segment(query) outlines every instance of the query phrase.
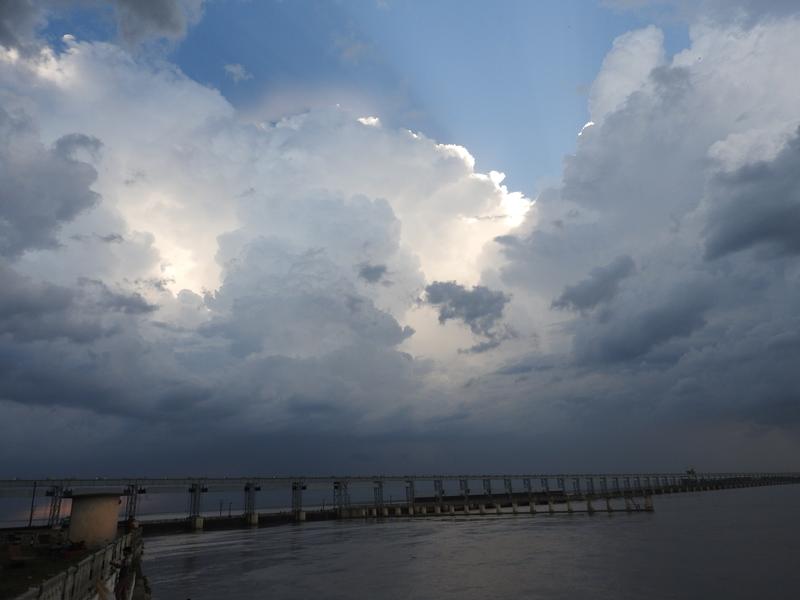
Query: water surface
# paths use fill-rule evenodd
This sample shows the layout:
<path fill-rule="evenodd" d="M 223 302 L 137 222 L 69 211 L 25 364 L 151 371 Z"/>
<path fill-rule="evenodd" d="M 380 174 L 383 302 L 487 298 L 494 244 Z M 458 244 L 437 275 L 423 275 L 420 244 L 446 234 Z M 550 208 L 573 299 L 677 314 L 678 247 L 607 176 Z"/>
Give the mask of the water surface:
<path fill-rule="evenodd" d="M 284 598 L 288 599 L 333 598 L 472 600 L 494 598 L 580 599 L 585 598 L 646 599 L 699 598 L 800 599 L 800 485 L 690 493 L 655 497 L 656 513 L 604 514 L 491 516 L 402 518 L 383 521 L 331 521 L 257 529 L 145 538 L 145 569 L 156 599 Z"/>

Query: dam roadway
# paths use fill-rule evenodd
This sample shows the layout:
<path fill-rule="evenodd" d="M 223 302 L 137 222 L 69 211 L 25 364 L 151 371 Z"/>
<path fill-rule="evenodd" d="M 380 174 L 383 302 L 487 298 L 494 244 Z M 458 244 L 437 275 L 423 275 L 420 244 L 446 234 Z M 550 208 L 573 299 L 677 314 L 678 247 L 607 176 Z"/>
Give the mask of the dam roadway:
<path fill-rule="evenodd" d="M 0 480 L 0 497 L 30 498 L 31 516 L 37 499 L 48 503 L 47 526 L 55 526 L 62 517 L 62 501 L 76 495 L 99 492 L 117 494 L 124 499 L 124 520 L 140 520 L 140 501 L 145 495 L 180 494 L 188 498 L 185 518 L 146 523 L 145 529 L 196 529 L 242 525 L 264 525 L 317 519 L 472 514 L 530 513 L 579 512 L 583 513 L 653 510 L 653 495 L 800 483 L 800 473 L 739 472 L 721 473 L 699 473 L 691 471 L 677 473 L 550 473 L 530 474 L 333 476 L 173 477 L 70 478 L 27 480 L 20 479 Z M 242 510 L 225 518 L 210 517 L 208 507 L 203 510 L 203 499 L 216 493 L 241 494 Z M 259 498 L 270 497 L 276 509 L 258 509 Z"/>

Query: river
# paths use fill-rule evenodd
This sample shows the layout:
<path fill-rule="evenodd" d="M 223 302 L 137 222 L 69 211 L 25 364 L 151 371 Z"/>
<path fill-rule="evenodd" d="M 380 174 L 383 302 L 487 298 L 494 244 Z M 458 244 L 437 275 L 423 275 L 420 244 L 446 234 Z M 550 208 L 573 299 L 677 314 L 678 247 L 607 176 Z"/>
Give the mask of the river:
<path fill-rule="evenodd" d="M 199 600 L 242 599 L 412 599 L 463 600 L 519 598 L 554 599 L 612 598 L 617 599 L 737 598 L 800 599 L 800 485 L 791 485 L 655 496 L 655 513 L 491 516 L 398 518 L 384 521 L 326 521 L 257 529 L 199 533 L 145 538 L 145 569 L 156 600 L 183 599 Z"/>

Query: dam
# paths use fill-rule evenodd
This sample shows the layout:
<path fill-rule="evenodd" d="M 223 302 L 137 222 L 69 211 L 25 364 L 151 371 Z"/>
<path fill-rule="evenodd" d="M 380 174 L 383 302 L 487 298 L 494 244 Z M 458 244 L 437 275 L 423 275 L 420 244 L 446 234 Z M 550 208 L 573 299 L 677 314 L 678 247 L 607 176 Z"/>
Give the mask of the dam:
<path fill-rule="evenodd" d="M 800 473 L 697 473 L 691 470 L 683 473 L 612 473 L 590 474 L 571 473 L 529 474 L 320 476 L 142 478 L 123 478 L 12 480 L 0 480 L 0 497 L 30 498 L 29 526 L 42 501 L 46 506 L 46 527 L 55 527 L 62 518 L 62 503 L 77 494 L 93 492 L 119 495 L 123 504 L 120 516 L 122 522 L 142 521 L 145 531 L 246 525 L 253 526 L 318 519 L 375 517 L 382 518 L 451 514 L 482 514 L 526 511 L 530 513 L 621 511 L 653 510 L 653 496 L 685 492 L 800 483 Z M 186 515 L 165 519 L 146 519 L 141 510 L 142 500 L 161 495 L 186 496 Z M 217 493 L 240 497 L 240 509 L 233 513 L 230 502 L 227 516 L 214 514 L 205 498 Z M 272 508 L 258 508 L 261 497 L 271 497 Z"/>

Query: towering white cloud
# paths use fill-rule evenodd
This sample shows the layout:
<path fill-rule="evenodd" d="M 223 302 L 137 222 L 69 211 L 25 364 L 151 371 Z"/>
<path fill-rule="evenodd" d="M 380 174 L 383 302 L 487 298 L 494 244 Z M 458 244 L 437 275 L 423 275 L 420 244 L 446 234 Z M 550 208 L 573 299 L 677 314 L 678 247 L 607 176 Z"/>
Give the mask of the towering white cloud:
<path fill-rule="evenodd" d="M 214 428 L 279 431 L 302 426 L 321 431 L 341 427 L 367 432 L 418 426 L 432 416 L 449 414 L 451 405 L 429 377 L 435 366 L 402 348 L 421 326 L 436 331 L 440 324 L 421 309 L 420 298 L 427 283 L 439 278 L 475 285 L 480 280 L 482 247 L 520 222 L 531 202 L 503 186 L 501 173 L 475 173 L 473 157 L 462 147 L 438 144 L 419 133 L 386 129 L 378 122 L 334 108 L 306 113 L 275 123 L 244 123 L 220 93 L 188 79 L 173 66 L 142 59 L 113 44 L 78 42 L 68 36 L 63 54 L 46 48 L 29 57 L 4 49 L 1 64 L 5 128 L 32 138 L 22 159 L 5 152 L 3 166 L 17 181 L 37 180 L 55 195 L 33 194 L 42 207 L 35 231 L 21 231 L 16 208 L 32 210 L 36 205 L 15 188 L 8 209 L 7 247 L 14 261 L 3 272 L 15 291 L 2 310 L 38 293 L 42 300 L 4 319 L 3 352 L 28 357 L 0 373 L 5 402 L 86 410 L 110 418 L 147 418 L 166 423 L 214 421 Z M 471 330 L 467 322 L 448 346 L 456 356 L 464 335 L 482 342 L 485 330 Z M 57 362 L 44 376 L 38 365 Z"/>

